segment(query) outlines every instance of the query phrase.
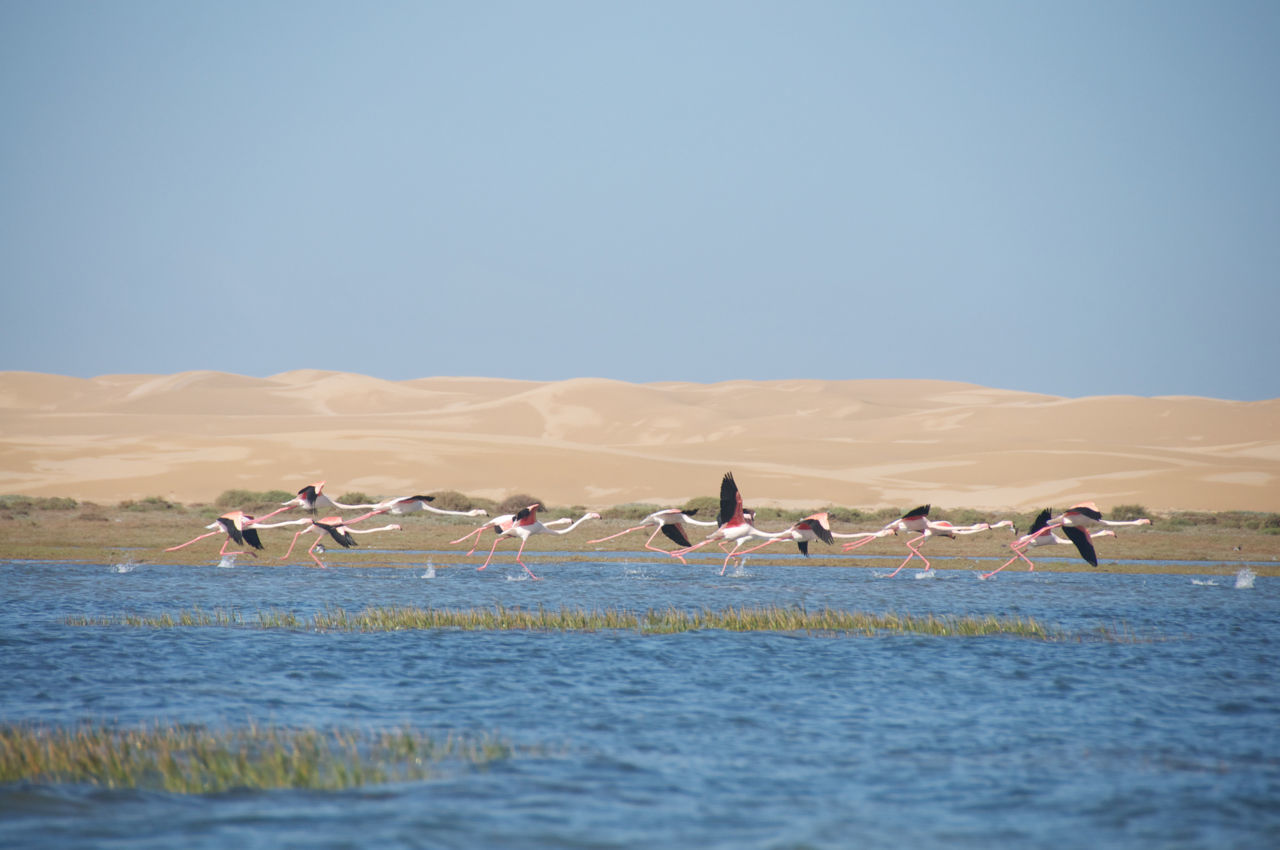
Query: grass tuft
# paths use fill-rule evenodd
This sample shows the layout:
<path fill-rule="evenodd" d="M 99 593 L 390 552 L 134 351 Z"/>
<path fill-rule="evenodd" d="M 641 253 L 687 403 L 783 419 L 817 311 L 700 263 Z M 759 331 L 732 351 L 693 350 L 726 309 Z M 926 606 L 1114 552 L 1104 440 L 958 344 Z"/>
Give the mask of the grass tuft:
<path fill-rule="evenodd" d="M 879 614 L 825 608 L 813 611 L 776 606 L 690 610 L 671 607 L 639 613 L 612 608 L 590 610 L 564 607 L 557 610 L 509 608 L 499 605 L 493 608 L 443 609 L 408 607 L 370 607 L 354 613 L 333 605 L 305 619 L 292 612 L 260 611 L 251 622 L 237 612 L 191 610 L 147 615 L 128 614 L 115 617 L 70 616 L 66 621 L 71 626 L 120 626 L 162 628 L 210 626 L 273 629 L 310 629 L 323 632 L 377 632 L 448 629 L 470 631 L 633 631 L 645 634 L 673 634 L 710 629 L 740 632 L 796 632 L 874 635 L 879 634 L 909 634 L 956 637 L 1007 636 L 1044 640 L 1062 640 L 1069 636 L 1027 617 L 907 615 L 890 612 Z M 1102 631 L 1103 638 L 1126 642 L 1130 636 L 1125 630 Z"/>
<path fill-rule="evenodd" d="M 216 793 L 232 789 L 297 789 L 334 790 L 430 778 L 442 762 L 482 766 L 514 756 L 513 746 L 493 736 L 467 737 L 451 735 L 442 740 L 408 729 L 369 733 L 334 730 L 263 728 L 217 731 L 200 726 L 158 726 L 138 729 L 115 729 L 91 725 L 70 729 L 25 725 L 0 726 L 0 782 L 78 783 L 110 788 L 141 788 L 188 794 Z"/>

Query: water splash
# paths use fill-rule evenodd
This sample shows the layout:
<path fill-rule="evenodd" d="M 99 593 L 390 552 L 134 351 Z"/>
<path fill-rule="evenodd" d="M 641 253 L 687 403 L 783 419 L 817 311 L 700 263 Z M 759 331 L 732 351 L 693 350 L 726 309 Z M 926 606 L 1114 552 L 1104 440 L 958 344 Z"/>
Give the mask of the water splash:
<path fill-rule="evenodd" d="M 436 579 L 436 572 L 433 561 L 429 560 L 425 570 L 420 577 L 423 579 Z"/>
<path fill-rule="evenodd" d="M 930 569 L 919 571 L 914 574 L 914 578 L 918 580 L 924 579 L 933 580 L 938 578 L 938 572 L 930 567 Z"/>
<path fill-rule="evenodd" d="M 111 568 L 111 571 L 118 574 L 125 574 L 134 571 L 140 564 L 131 558 L 123 562 L 114 564 Z"/>
<path fill-rule="evenodd" d="M 235 567 L 236 559 L 234 555 L 223 555 L 217 566 L 218 568 L 225 569 L 231 569 Z"/>
<path fill-rule="evenodd" d="M 1191 579 L 1191 584 L 1198 586 L 1218 586 L 1218 581 L 1211 579 L 1204 580 L 1198 579 Z"/>
<path fill-rule="evenodd" d="M 1236 572 L 1234 589 L 1252 589 L 1257 575 L 1252 569 L 1244 568 Z"/>

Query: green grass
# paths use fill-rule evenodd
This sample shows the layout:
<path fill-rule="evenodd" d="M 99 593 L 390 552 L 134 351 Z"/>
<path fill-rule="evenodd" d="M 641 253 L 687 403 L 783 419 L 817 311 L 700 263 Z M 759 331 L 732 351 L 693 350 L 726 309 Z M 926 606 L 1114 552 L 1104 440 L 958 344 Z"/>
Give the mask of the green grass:
<path fill-rule="evenodd" d="M 188 794 L 216 793 L 232 789 L 295 789 L 338 790 L 386 783 L 427 779 L 445 763 L 482 766 L 514 756 L 513 746 L 492 736 L 469 738 L 449 736 L 441 740 L 411 729 L 366 734 L 340 730 L 262 728 L 216 731 L 200 726 L 174 726 L 133 729 L 116 729 L 90 725 L 67 729 L 28 725 L 0 726 L 0 784 L 22 781 L 53 784 L 72 783 L 112 788 L 140 788 Z"/>
<path fill-rule="evenodd" d="M 261 611 L 249 618 L 238 612 L 189 610 L 148 615 L 127 614 L 113 617 L 72 616 L 66 619 L 67 625 L 85 627 L 137 627 L 141 628 L 228 627 L 271 629 L 305 629 L 326 632 L 377 632 L 448 629 L 470 631 L 631 631 L 647 634 L 673 634 L 703 630 L 861 634 L 912 634 L 938 636 L 1007 636 L 1056 641 L 1070 636 L 1025 617 L 909 615 L 890 612 L 878 614 L 825 608 L 814 611 L 776 606 L 691 610 L 669 608 L 638 613 L 617 609 L 527 609 L 498 606 L 493 608 L 437 609 L 410 607 L 371 607 L 355 612 L 331 606 L 307 618 L 279 610 Z"/>

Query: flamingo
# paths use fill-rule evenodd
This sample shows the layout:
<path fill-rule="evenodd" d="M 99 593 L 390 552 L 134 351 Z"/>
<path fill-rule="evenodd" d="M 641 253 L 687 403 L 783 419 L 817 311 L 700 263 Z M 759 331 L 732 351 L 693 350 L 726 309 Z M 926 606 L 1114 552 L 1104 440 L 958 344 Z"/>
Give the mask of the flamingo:
<path fill-rule="evenodd" d="M 968 526 L 957 526 L 945 521 L 930 521 L 928 515 L 931 505 L 923 505 L 912 510 L 861 540 L 844 544 L 844 551 L 849 552 L 878 538 L 901 532 L 908 533 L 916 533 L 920 535 L 907 541 L 906 545 L 910 554 L 888 577 L 895 577 L 914 557 L 919 557 L 924 563 L 923 573 L 931 569 L 931 563 L 918 549 L 929 537 L 940 536 L 954 538 L 960 535 L 967 535 L 1002 527 L 1013 528 L 1013 523 L 1007 519 L 994 524 L 983 522 Z"/>
<path fill-rule="evenodd" d="M 769 534 L 755 528 L 750 520 L 744 510 L 742 497 L 731 472 L 727 472 L 722 479 L 720 493 L 720 505 L 717 517 L 717 528 L 701 542 L 676 551 L 677 556 L 682 556 L 703 546 L 710 542 L 721 541 L 721 546 L 728 542 L 735 542 L 733 550 L 728 552 L 724 561 L 720 575 L 724 575 L 730 559 L 734 557 L 740 547 L 752 539 L 765 539 Z"/>
<path fill-rule="evenodd" d="M 298 491 L 294 499 L 282 504 L 284 508 L 300 507 L 314 514 L 319 507 L 345 509 L 349 507 L 336 502 L 322 492 L 326 481 L 320 481 L 305 486 Z"/>
<path fill-rule="evenodd" d="M 588 520 L 601 518 L 598 513 L 588 512 L 563 530 L 554 530 L 537 520 L 536 514 L 541 504 L 535 503 L 514 514 L 511 525 L 499 532 L 484 564 L 476 569 L 483 570 L 488 566 L 500 541 L 505 537 L 518 536 L 522 540 L 515 558 L 533 580 L 540 580 L 522 560 L 521 556 L 528 539 L 535 534 L 546 533 L 561 535 L 571 532 L 579 525 Z"/>
<path fill-rule="evenodd" d="M 768 539 L 754 547 L 740 552 L 743 556 L 763 548 L 773 543 L 787 541 L 795 542 L 801 554 L 808 558 L 808 543 L 815 540 L 830 544 L 834 543 L 834 536 L 830 529 L 829 513 L 824 512 L 811 515 L 795 523 L 786 530 L 768 535 Z"/>
<path fill-rule="evenodd" d="M 516 517 L 516 514 L 505 514 L 492 518 L 464 536 L 450 542 L 450 545 L 460 543 L 473 536 L 476 538 L 471 549 L 465 555 L 469 556 L 473 554 L 478 546 L 480 537 L 485 530 L 491 528 L 496 534 L 500 534 L 510 528 Z M 571 518 L 565 517 L 548 521 L 543 525 L 548 528 L 559 525 L 567 525 L 572 522 Z"/>
<path fill-rule="evenodd" d="M 390 513 L 394 515 L 401 515 L 419 511 L 430 512 L 442 515 L 475 517 L 488 515 L 485 509 L 477 508 L 466 511 L 456 511 L 437 508 L 429 504 L 436 497 L 428 495 L 415 495 L 406 497 L 399 497 L 391 499 L 372 505 L 352 506 L 359 508 L 367 508 Z"/>
<path fill-rule="evenodd" d="M 1069 507 L 1063 514 L 1049 522 L 1040 534 L 1051 533 L 1050 529 L 1060 527 L 1077 549 L 1082 558 L 1095 568 L 1098 564 L 1096 552 L 1090 539 L 1101 535 L 1101 531 L 1092 534 L 1091 530 L 1099 526 L 1108 527 L 1139 526 L 1152 524 L 1149 518 L 1141 518 L 1125 521 L 1116 521 L 1104 520 L 1096 504 L 1091 501 Z"/>
<path fill-rule="evenodd" d="M 652 542 L 659 532 L 663 534 L 681 547 L 687 549 L 691 544 L 684 529 L 684 523 L 707 527 L 715 527 L 718 523 L 693 519 L 698 509 L 685 510 L 672 508 L 657 511 L 648 515 L 642 520 L 641 524 L 603 538 L 587 541 L 590 545 L 614 539 L 634 531 L 654 526 L 654 530 L 644 545 L 645 549 L 670 555 L 687 565 L 685 559 L 677 552 L 670 552 L 653 546 Z"/>
<path fill-rule="evenodd" d="M 1075 545 L 1071 540 L 1057 535 L 1052 530 L 1046 528 L 1049 524 L 1052 509 L 1046 508 L 1037 515 L 1028 533 L 1011 542 L 1010 547 L 1015 555 L 999 567 L 979 577 L 984 580 L 990 579 L 1020 558 L 1029 564 L 1029 571 L 1034 571 L 1035 565 L 1025 554 L 1026 548 L 1048 545 Z M 1105 536 L 1117 536 L 1110 528 L 1093 533 L 1093 539 Z"/>
<path fill-rule="evenodd" d="M 215 534 L 223 533 L 226 537 L 219 553 L 220 556 L 244 554 L 244 551 L 227 552 L 227 547 L 233 542 L 240 546 L 247 545 L 257 550 L 264 549 L 256 530 L 253 526 L 256 522 L 254 517 L 239 511 L 233 511 L 221 516 L 205 527 L 211 530 L 177 546 L 166 548 L 166 552 L 176 551 Z"/>
<path fill-rule="evenodd" d="M 341 516 L 330 516 L 319 520 L 311 519 L 295 520 L 278 524 L 286 525 L 307 523 L 305 527 L 296 532 L 287 551 L 279 560 L 284 560 L 288 558 L 301 535 L 310 532 L 316 533 L 317 537 L 306 552 L 321 569 L 326 567 L 314 553 L 326 533 L 341 546 L 349 548 L 357 545 L 351 534 L 367 534 L 401 529 L 400 525 L 392 524 L 370 529 L 354 529 L 349 526 L 382 512 L 372 511 L 345 522 Z"/>

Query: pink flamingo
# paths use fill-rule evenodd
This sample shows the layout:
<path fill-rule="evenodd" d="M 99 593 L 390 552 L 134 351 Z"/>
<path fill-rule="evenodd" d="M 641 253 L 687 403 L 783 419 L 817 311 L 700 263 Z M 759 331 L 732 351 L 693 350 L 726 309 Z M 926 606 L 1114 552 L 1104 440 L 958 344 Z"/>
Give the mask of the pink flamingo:
<path fill-rule="evenodd" d="M 1071 540 L 1057 535 L 1050 529 L 1046 528 L 1049 524 L 1051 509 L 1046 508 L 1038 514 L 1027 534 L 1021 536 L 1011 543 L 1010 547 L 1015 555 L 999 567 L 979 577 L 984 580 L 990 579 L 1020 558 L 1029 565 L 1029 571 L 1034 571 L 1035 565 L 1025 554 L 1026 548 L 1050 545 L 1075 545 Z M 1094 539 L 1105 536 L 1117 536 L 1114 531 L 1107 529 L 1096 532 L 1092 535 Z"/>
<path fill-rule="evenodd" d="M 831 531 L 828 513 L 822 512 L 804 518 L 783 531 L 770 534 L 765 541 L 752 548 L 742 551 L 739 555 L 744 556 L 774 543 L 788 541 L 796 543 L 801 554 L 808 558 L 808 543 L 816 540 L 829 544 L 834 543 L 834 537 Z"/>
<path fill-rule="evenodd" d="M 740 547 L 752 539 L 762 540 L 768 537 L 768 533 L 755 529 L 743 508 L 743 500 L 732 474 L 728 472 L 723 477 L 720 490 L 720 505 L 717 517 L 717 528 L 701 542 L 675 552 L 679 556 L 683 556 L 713 541 L 721 541 L 721 546 L 728 542 L 735 542 L 734 549 L 726 555 L 720 575 L 724 575 L 730 559 L 734 557 Z"/>
<path fill-rule="evenodd" d="M 219 552 L 220 556 L 244 554 L 244 551 L 228 552 L 227 547 L 233 542 L 240 546 L 248 545 L 257 550 L 264 549 L 256 530 L 253 526 L 259 522 L 252 516 L 239 511 L 233 511 L 219 517 L 212 523 L 204 527 L 211 530 L 177 546 L 166 548 L 166 552 L 176 551 L 208 537 L 221 533 L 227 536 Z M 266 516 L 271 516 L 280 511 L 276 511 Z M 257 552 L 250 552 L 255 556 Z"/>
<path fill-rule="evenodd" d="M 466 516 L 470 517 L 487 516 L 487 510 L 478 507 L 467 511 L 456 511 L 437 508 L 429 504 L 436 497 L 429 495 L 414 495 L 388 499 L 377 503 L 353 505 L 335 503 L 325 497 L 326 501 L 342 509 L 355 510 L 370 510 L 400 515 L 421 511 L 451 516 Z"/>
<path fill-rule="evenodd" d="M 301 535 L 312 532 L 318 536 L 308 549 L 307 553 L 320 569 L 326 567 L 314 553 L 326 533 L 336 542 L 345 548 L 351 548 L 357 545 L 352 535 L 374 533 L 401 529 L 400 525 L 392 524 L 370 529 L 356 529 L 348 527 L 382 512 L 372 511 L 345 522 L 341 516 L 326 517 L 319 520 L 307 519 L 284 522 L 278 525 L 287 525 L 307 523 L 305 527 L 296 532 L 287 551 L 279 560 L 284 560 L 288 558 Z"/>
<path fill-rule="evenodd" d="M 568 534 L 584 521 L 601 518 L 598 513 L 588 512 L 563 530 L 554 530 L 537 520 L 536 513 L 540 505 L 536 502 L 516 513 L 510 525 L 499 532 L 484 563 L 476 570 L 484 570 L 489 564 L 499 543 L 505 537 L 519 537 L 521 542 L 515 558 L 533 580 L 539 579 L 523 561 L 521 557 L 524 548 L 530 537 L 536 534 L 546 533 L 561 535 Z"/>
<path fill-rule="evenodd" d="M 657 511 L 646 516 L 641 524 L 603 538 L 587 541 L 590 545 L 614 539 L 635 531 L 654 526 L 654 530 L 644 545 L 645 549 L 669 555 L 678 559 L 687 566 L 685 559 L 677 552 L 670 552 L 653 546 L 652 542 L 659 532 L 663 534 L 685 550 L 692 546 L 684 529 L 684 523 L 707 527 L 716 527 L 715 522 L 692 519 L 698 509 L 685 510 L 672 508 Z"/>
<path fill-rule="evenodd" d="M 500 534 L 510 528 L 516 517 L 516 514 L 505 514 L 492 518 L 462 537 L 450 542 L 450 545 L 460 543 L 471 537 L 475 537 L 472 547 L 465 555 L 469 556 L 473 554 L 478 546 L 481 534 L 487 529 L 492 529 L 495 534 Z M 543 523 L 545 527 L 549 528 L 560 525 L 567 525 L 572 522 L 571 518 L 563 517 Z"/>
<path fill-rule="evenodd" d="M 908 533 L 916 533 L 920 535 L 907 541 L 906 545 L 910 555 L 887 577 L 894 578 L 914 557 L 918 557 L 924 562 L 923 573 L 932 569 L 931 564 L 919 549 L 929 537 L 940 536 L 954 538 L 960 535 L 967 535 L 1002 527 L 1013 527 L 1012 521 L 1005 520 L 992 524 L 983 522 L 968 526 L 957 526 L 945 521 L 932 521 L 927 518 L 931 505 L 925 505 L 916 508 L 859 541 L 844 544 L 844 551 L 850 552 L 878 538 L 901 532 Z"/>
<path fill-rule="evenodd" d="M 1092 502 L 1086 502 L 1068 508 L 1063 514 L 1049 522 L 1040 534 L 1050 533 L 1051 528 L 1060 528 L 1075 545 L 1082 558 L 1095 568 L 1098 564 L 1096 552 L 1091 541 L 1093 537 L 1101 536 L 1101 531 L 1091 532 L 1098 527 L 1117 527 L 1151 525 L 1151 519 L 1143 518 L 1126 521 L 1116 521 L 1104 520 L 1096 504 Z"/>

